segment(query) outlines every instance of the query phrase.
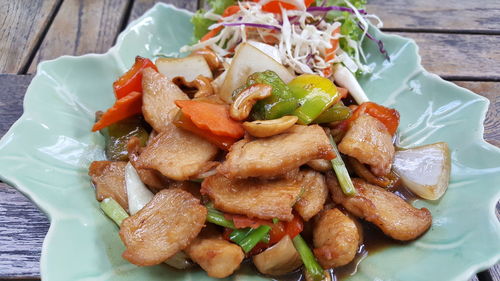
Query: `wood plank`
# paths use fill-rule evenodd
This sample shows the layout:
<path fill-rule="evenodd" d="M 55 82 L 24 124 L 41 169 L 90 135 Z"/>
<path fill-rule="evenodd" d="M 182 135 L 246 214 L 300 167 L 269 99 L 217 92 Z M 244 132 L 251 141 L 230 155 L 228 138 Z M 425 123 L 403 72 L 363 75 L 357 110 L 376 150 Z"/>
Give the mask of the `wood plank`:
<path fill-rule="evenodd" d="M 63 55 L 80 55 L 88 53 L 105 53 L 113 44 L 115 39 L 121 28 L 122 22 L 126 16 L 126 11 L 130 0 L 66 0 L 63 3 L 40 47 L 29 69 L 28 73 L 35 73 L 36 67 L 40 61 L 53 59 Z"/>
<path fill-rule="evenodd" d="M 443 34 L 423 33 L 395 32 L 395 34 L 414 39 L 419 47 L 419 52 L 422 58 L 422 65 L 429 71 L 439 75 L 448 80 L 483 80 L 500 81 L 500 49 L 494 46 L 500 46 L 500 36 L 493 36 L 473 34 Z"/>
<path fill-rule="evenodd" d="M 155 5 L 153 4 L 160 2 L 174 5 L 174 6 L 192 11 L 195 11 L 197 8 L 197 1 L 174 0 L 135 0 L 130 14 L 129 22 L 133 21 L 142 15 L 149 9 Z"/>
<path fill-rule="evenodd" d="M 465 1 L 447 0 L 440 0 L 439 3 L 434 0 L 369 0 L 367 6 L 368 12 L 379 16 L 384 21 L 384 28 L 402 30 L 455 31 L 481 33 L 500 33 L 500 1 L 496 0 Z"/>
<path fill-rule="evenodd" d="M 22 0 L 18 1 L 3 1 L 0 5 L 0 73 L 20 73 L 29 62 L 31 55 L 35 49 L 60 1 L 60 0 Z"/>
<path fill-rule="evenodd" d="M 486 117 L 484 124 L 484 139 L 495 146 L 500 147 L 500 82 L 475 82 L 455 81 L 456 84 L 460 86 L 468 89 L 476 93 L 489 99 L 490 101 L 490 105 Z"/>
<path fill-rule="evenodd" d="M 49 222 L 45 215 L 28 199 L 13 188 L 6 185 L 0 182 L 0 257 L 0 278 L 5 277 L 13 278 L 14 277 L 35 277 L 39 276 L 39 262 L 42 244 L 44 238 L 49 228 Z"/>
<path fill-rule="evenodd" d="M 2 91 L 0 95 L 0 136 L 3 136 L 14 122 L 23 114 L 23 102 L 24 94 L 32 78 L 32 75 L 22 75 L 4 74 L 0 74 L 0 85 L 2 85 Z"/>

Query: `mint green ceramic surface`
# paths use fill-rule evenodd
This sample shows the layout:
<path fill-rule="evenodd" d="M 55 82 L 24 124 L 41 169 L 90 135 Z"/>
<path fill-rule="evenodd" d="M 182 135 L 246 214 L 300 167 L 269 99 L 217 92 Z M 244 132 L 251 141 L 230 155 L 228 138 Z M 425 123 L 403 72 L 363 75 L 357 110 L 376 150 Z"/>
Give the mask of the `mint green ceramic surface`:
<path fill-rule="evenodd" d="M 117 234 L 118 228 L 101 213 L 87 174 L 87 167 L 91 161 L 104 158 L 102 136 L 89 131 L 93 123 L 95 111 L 107 109 L 113 102 L 112 82 L 132 64 L 136 54 L 151 58 L 156 54 L 174 54 L 183 45 L 191 41 L 190 13 L 160 3 L 133 23 L 120 35 L 116 46 L 104 55 L 91 54 L 79 57 L 65 57 L 42 63 L 26 94 L 24 105 L 25 112 L 0 142 L 0 173 L 3 180 L 13 185 L 33 200 L 51 218 L 51 227 L 44 242 L 41 261 L 41 276 L 45 281 L 136 280 L 209 280 L 203 271 L 179 272 L 163 266 L 139 268 L 123 260 L 120 255 L 124 248 Z M 402 146 L 411 146 L 443 141 L 449 142 L 452 154 L 452 174 L 450 186 L 444 197 L 439 202 L 415 201 L 416 206 L 430 208 L 434 218 L 432 227 L 422 238 L 405 246 L 395 246 L 376 253 L 363 260 L 357 274 L 349 280 L 402 280 L 406 281 L 451 280 L 467 280 L 473 273 L 491 266 L 500 259 L 500 225 L 494 213 L 495 204 L 500 196 L 500 150 L 484 142 L 482 125 L 488 105 L 487 100 L 424 71 L 420 65 L 417 47 L 413 41 L 372 30 L 378 38 L 383 39 L 391 56 L 391 62 L 383 61 L 374 44 L 367 42 L 365 48 L 369 62 L 374 68 L 373 74 L 362 77 L 362 84 L 371 100 L 399 109 L 401 116 L 400 127 Z M 234 277 L 239 280 L 263 280 L 246 268 Z"/>

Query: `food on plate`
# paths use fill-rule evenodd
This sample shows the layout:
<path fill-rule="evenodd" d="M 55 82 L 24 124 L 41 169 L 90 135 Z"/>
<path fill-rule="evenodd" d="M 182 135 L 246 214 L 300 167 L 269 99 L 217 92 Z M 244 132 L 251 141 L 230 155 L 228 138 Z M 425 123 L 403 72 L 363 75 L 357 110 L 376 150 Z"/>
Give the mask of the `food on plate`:
<path fill-rule="evenodd" d="M 120 228 L 119 234 L 126 248 L 122 257 L 137 266 L 166 265 L 185 271 L 197 265 L 211 277 L 224 278 L 233 275 L 245 260 L 251 260 L 260 274 L 274 277 L 301 271 L 307 280 L 329 280 L 338 268 L 359 261 L 365 254 L 370 235 L 364 228 L 375 227 L 392 240 L 411 241 L 425 234 L 432 224 L 432 214 L 425 208 L 417 209 L 399 191 L 408 188 L 422 198 L 432 200 L 440 198 L 446 190 L 450 174 L 449 150 L 445 142 L 412 148 L 398 148 L 394 143 L 400 123 L 399 111 L 370 101 L 357 80 L 359 73 L 370 73 L 370 66 L 364 64 L 362 42 L 365 38 L 376 41 L 384 58 L 391 59 L 381 42 L 368 33 L 368 20 L 377 18 L 365 12 L 362 1 L 257 1 L 213 0 L 210 9 L 198 11 L 193 17 L 195 44 L 180 49 L 188 55 L 181 58 L 170 57 L 153 60 L 137 57 L 134 64 L 112 86 L 116 100 L 112 107 L 96 114 L 96 123 L 90 130 L 100 132 L 105 139 L 106 161 L 94 161 L 88 169 L 101 208 Z"/>

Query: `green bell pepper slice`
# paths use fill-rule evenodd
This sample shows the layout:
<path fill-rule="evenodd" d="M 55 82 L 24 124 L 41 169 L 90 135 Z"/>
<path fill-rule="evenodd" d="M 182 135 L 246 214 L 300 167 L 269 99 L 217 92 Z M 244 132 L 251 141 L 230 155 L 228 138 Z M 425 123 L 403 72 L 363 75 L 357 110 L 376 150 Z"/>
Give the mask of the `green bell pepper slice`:
<path fill-rule="evenodd" d="M 352 112 L 352 110 L 341 102 L 338 102 L 340 103 L 335 104 L 326 110 L 317 117 L 312 123 L 316 123 L 318 124 L 335 122 L 342 121 L 347 119 L 351 116 Z"/>
<path fill-rule="evenodd" d="M 128 161 L 128 153 L 127 149 L 128 141 L 134 136 L 139 138 L 141 146 L 145 146 L 149 137 L 148 126 L 140 115 L 136 115 L 120 121 L 105 128 L 100 131 L 105 136 L 105 152 L 108 160 L 115 161 Z"/>
<path fill-rule="evenodd" d="M 271 96 L 262 100 L 257 102 L 254 106 L 251 113 L 252 118 L 256 120 L 267 120 L 279 118 L 292 113 L 298 106 L 298 101 L 292 94 L 289 88 L 275 72 L 269 70 L 267 71 L 254 73 L 248 77 L 246 83 L 234 91 L 233 97 L 239 94 L 246 88 L 255 84 L 266 84 L 272 86 L 272 92 Z"/>

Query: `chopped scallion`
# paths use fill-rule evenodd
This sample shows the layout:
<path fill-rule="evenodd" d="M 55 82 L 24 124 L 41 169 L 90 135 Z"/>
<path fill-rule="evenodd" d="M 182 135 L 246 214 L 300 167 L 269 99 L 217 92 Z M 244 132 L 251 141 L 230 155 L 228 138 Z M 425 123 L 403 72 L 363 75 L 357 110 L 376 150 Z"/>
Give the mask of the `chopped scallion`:
<path fill-rule="evenodd" d="M 110 218 L 119 226 L 121 225 L 122 221 L 128 217 L 129 217 L 128 213 L 121 207 L 121 205 L 111 198 L 106 198 L 100 203 L 100 207 L 106 215 Z"/>
<path fill-rule="evenodd" d="M 336 155 L 336 156 L 331 162 L 339 182 L 341 188 L 344 194 L 349 196 L 353 196 L 356 194 L 356 190 L 352 182 L 348 172 L 335 143 L 335 142 L 330 134 L 330 142 Z"/>
<path fill-rule="evenodd" d="M 324 278 L 324 271 L 317 261 L 309 247 L 300 234 L 293 238 L 293 243 L 303 262 L 307 272 L 312 278 L 315 281 L 322 281 Z"/>

